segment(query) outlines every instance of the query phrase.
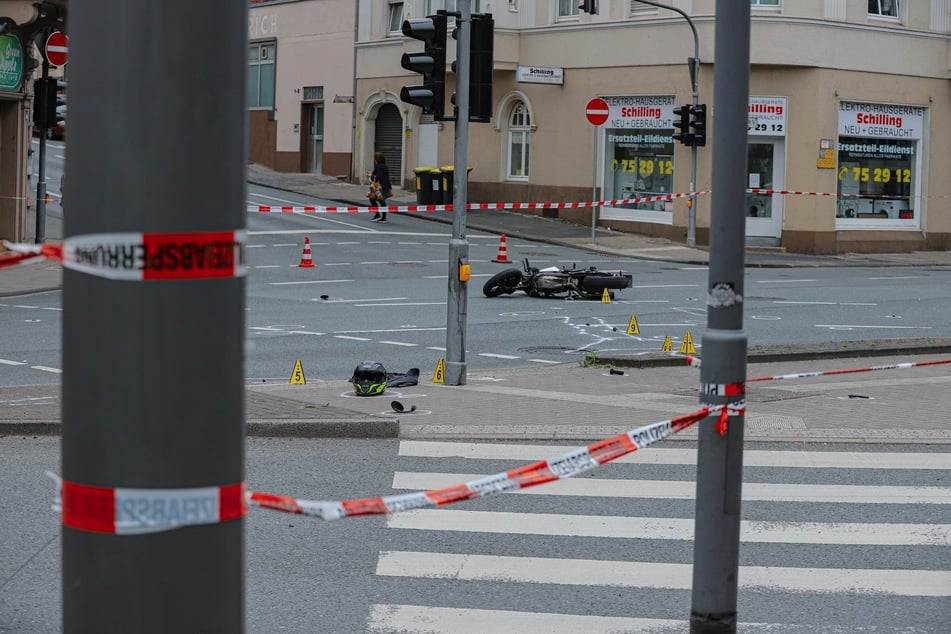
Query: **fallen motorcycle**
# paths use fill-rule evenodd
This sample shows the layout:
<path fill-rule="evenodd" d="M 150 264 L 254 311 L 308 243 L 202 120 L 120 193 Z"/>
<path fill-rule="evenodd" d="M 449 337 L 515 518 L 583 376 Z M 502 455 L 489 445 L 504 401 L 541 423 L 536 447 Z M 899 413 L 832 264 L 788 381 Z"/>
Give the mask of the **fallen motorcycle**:
<path fill-rule="evenodd" d="M 527 258 L 523 262 L 523 272 L 513 268 L 501 271 L 490 278 L 483 287 L 483 292 L 486 297 L 496 297 L 503 294 L 511 294 L 517 291 L 522 291 L 533 297 L 549 297 L 567 293 L 566 299 L 602 299 L 606 288 L 610 298 L 614 299 L 614 292 L 632 286 L 632 275 L 621 271 L 601 271 L 594 267 L 587 268 L 549 267 L 542 269 L 532 267 Z"/>

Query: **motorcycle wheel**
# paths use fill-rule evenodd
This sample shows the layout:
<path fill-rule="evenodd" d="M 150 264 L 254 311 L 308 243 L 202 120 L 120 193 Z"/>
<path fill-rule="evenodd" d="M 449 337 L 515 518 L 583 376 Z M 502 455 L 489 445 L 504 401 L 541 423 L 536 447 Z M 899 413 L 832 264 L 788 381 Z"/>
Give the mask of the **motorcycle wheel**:
<path fill-rule="evenodd" d="M 583 278 L 580 285 L 583 290 L 588 293 L 596 293 L 600 295 L 604 289 L 618 290 L 626 288 L 630 285 L 626 277 L 618 275 L 588 275 Z"/>
<path fill-rule="evenodd" d="M 490 278 L 485 284 L 483 288 L 483 292 L 486 297 L 495 297 L 504 293 L 511 294 L 517 289 L 522 277 L 522 273 L 517 269 L 508 269 L 498 273 Z"/>

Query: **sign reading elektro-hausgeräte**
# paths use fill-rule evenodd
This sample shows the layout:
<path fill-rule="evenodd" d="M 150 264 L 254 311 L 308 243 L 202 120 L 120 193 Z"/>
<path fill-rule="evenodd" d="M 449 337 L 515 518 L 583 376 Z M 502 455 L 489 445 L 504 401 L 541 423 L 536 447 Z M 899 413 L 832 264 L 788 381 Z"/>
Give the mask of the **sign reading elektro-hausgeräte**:
<path fill-rule="evenodd" d="M 528 66 L 517 66 L 516 80 L 520 83 L 535 83 L 563 85 L 564 81 L 564 68 L 559 68 Z"/>

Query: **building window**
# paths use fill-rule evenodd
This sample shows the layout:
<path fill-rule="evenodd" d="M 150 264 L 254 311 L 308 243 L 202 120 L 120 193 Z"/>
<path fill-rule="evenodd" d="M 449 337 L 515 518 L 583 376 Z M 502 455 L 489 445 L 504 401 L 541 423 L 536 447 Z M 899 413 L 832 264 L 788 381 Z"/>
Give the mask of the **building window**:
<path fill-rule="evenodd" d="M 530 115 L 523 101 L 516 101 L 513 105 L 508 127 L 508 137 L 507 180 L 527 180 L 529 173 L 530 141 L 531 127 Z"/>
<path fill-rule="evenodd" d="M 575 17 L 579 16 L 579 0 L 557 0 L 557 12 L 556 17 L 560 19 L 561 18 Z"/>
<path fill-rule="evenodd" d="M 837 166 L 838 194 L 836 209 L 837 225 L 845 229 L 857 224 L 885 229 L 906 226 L 913 229 L 920 226 L 920 214 L 917 208 L 920 164 L 919 147 L 923 132 L 924 108 L 919 106 L 850 102 L 840 102 L 839 113 L 838 162 Z"/>
<path fill-rule="evenodd" d="M 658 14 L 658 7 L 640 2 L 636 0 L 631 0 L 629 9 L 631 16 L 650 14 Z"/>
<path fill-rule="evenodd" d="M 899 5 L 899 0 L 868 0 L 868 14 L 871 16 L 892 18 L 897 20 L 900 16 Z"/>
<path fill-rule="evenodd" d="M 780 0 L 750 0 L 751 6 L 756 7 L 780 7 Z"/>
<path fill-rule="evenodd" d="M 252 43 L 249 49 L 248 72 L 248 108 L 273 109 L 275 92 L 275 64 L 276 42 L 264 42 L 262 43 Z"/>
<path fill-rule="evenodd" d="M 401 33 L 402 24 L 404 19 L 403 16 L 404 3 L 400 1 L 389 0 L 388 30 L 389 33 Z"/>

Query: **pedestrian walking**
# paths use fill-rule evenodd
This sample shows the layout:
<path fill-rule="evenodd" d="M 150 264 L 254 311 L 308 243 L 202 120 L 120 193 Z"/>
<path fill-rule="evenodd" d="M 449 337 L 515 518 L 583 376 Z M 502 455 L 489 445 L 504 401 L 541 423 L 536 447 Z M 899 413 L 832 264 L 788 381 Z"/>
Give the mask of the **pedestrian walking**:
<path fill-rule="evenodd" d="M 386 165 L 385 156 L 382 152 L 375 152 L 374 157 L 374 167 L 372 173 L 368 175 L 370 179 L 371 183 L 370 191 L 368 195 L 370 199 L 370 206 L 377 208 L 386 208 L 387 204 L 386 199 L 392 196 L 392 188 L 388 166 Z M 386 211 L 377 211 L 371 221 L 386 221 Z"/>

